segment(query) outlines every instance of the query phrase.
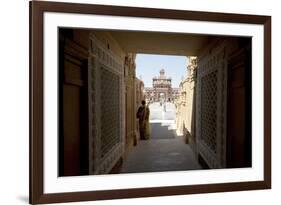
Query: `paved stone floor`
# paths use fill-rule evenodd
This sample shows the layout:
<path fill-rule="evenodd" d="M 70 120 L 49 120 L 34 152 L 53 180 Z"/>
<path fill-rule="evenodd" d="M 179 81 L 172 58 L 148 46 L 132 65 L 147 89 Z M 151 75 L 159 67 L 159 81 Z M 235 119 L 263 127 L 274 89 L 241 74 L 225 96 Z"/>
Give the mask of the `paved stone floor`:
<path fill-rule="evenodd" d="M 150 125 L 151 127 L 151 135 L 149 140 L 141 140 L 136 147 L 132 148 L 132 149 L 127 158 L 124 162 L 120 173 L 154 172 L 161 171 L 171 171 L 190 170 L 201 169 L 201 166 L 197 162 L 193 153 L 189 145 L 185 144 L 182 136 L 176 136 L 175 117 L 175 109 L 173 104 L 166 104 L 166 115 L 161 106 L 156 104 L 150 105 L 151 117 Z"/>

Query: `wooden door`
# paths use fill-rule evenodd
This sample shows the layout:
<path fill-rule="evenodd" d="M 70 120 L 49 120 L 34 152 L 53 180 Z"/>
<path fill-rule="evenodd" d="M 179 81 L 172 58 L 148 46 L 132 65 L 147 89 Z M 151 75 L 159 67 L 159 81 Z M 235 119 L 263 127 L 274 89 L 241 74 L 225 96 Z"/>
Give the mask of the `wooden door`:
<path fill-rule="evenodd" d="M 88 174 L 88 98 L 88 88 L 87 84 L 88 68 L 88 56 L 84 49 L 72 39 L 72 35 L 66 32 L 60 32 L 59 66 L 60 71 L 59 76 L 59 176 L 75 176 Z"/>
<path fill-rule="evenodd" d="M 250 60 L 251 58 L 250 51 L 244 48 L 235 52 L 230 56 L 228 66 L 228 109 L 227 132 L 227 167 L 235 168 L 242 167 L 246 167 L 251 165 L 251 65 L 250 67 L 251 61 Z"/>
<path fill-rule="evenodd" d="M 79 77 L 80 67 L 71 64 L 66 61 L 65 72 L 65 76 L 66 78 L 63 85 L 63 116 L 64 120 L 63 125 L 63 130 L 64 142 L 63 146 L 64 152 L 64 176 L 79 175 L 80 173 L 80 131 L 81 133 L 80 120 L 81 113 L 80 108 L 80 101 L 82 82 L 79 83 L 77 77 Z"/>

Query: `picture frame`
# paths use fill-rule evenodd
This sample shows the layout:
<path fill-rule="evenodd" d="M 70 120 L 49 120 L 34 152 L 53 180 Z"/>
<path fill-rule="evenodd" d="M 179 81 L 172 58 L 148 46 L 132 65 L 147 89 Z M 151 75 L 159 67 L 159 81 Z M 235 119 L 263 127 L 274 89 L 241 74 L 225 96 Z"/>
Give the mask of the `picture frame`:
<path fill-rule="evenodd" d="M 191 11 L 145 8 L 112 6 L 85 4 L 32 1 L 30 3 L 30 99 L 30 178 L 30 204 L 85 201 L 128 198 L 147 197 L 173 195 L 235 191 L 265 189 L 271 189 L 271 16 L 266 16 L 208 12 Z M 92 15 L 118 17 L 148 18 L 160 20 L 165 19 L 174 20 L 204 22 L 214 22 L 232 24 L 259 25 L 263 27 L 263 90 L 263 133 L 261 133 L 263 137 L 263 180 L 235 182 L 201 184 L 162 186 L 149 186 L 133 188 L 111 189 L 84 190 L 69 192 L 63 192 L 45 193 L 44 186 L 45 183 L 44 178 L 44 150 L 44 128 L 44 98 L 46 98 L 44 91 L 44 37 L 44 23 L 45 25 L 44 13 L 52 13 Z"/>

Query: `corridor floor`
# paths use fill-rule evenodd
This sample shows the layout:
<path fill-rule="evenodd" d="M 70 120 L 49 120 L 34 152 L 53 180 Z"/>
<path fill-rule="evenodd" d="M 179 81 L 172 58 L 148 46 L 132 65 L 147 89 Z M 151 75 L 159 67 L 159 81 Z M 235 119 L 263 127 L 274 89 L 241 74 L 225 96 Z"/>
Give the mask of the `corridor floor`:
<path fill-rule="evenodd" d="M 125 159 L 120 173 L 127 173 L 150 172 L 169 171 L 192 170 L 201 169 L 201 167 L 196 160 L 194 155 L 189 145 L 184 143 L 183 137 L 176 134 L 175 125 L 174 120 L 167 120 L 163 119 L 159 120 L 153 119 L 150 124 L 151 128 L 151 135 L 149 140 L 141 140 L 136 147 L 132 148 L 131 152 L 128 155 L 127 159 Z"/>

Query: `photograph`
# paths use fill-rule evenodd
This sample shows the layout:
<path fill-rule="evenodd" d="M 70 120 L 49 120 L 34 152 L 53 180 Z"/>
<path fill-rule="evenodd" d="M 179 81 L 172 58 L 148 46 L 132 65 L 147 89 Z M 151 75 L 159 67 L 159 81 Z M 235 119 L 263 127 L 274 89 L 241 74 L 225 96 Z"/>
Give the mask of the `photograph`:
<path fill-rule="evenodd" d="M 59 176 L 69 176 L 136 173 L 171 171 L 181 171 L 209 169 L 246 168 L 252 165 L 252 96 L 251 92 L 252 80 L 252 37 L 189 34 L 161 32 L 69 28 L 59 27 L 58 32 L 59 44 L 58 48 L 59 64 L 58 71 L 59 139 Z"/>
<path fill-rule="evenodd" d="M 271 189 L 271 16 L 180 10 L 53 2 L 31 1 L 30 6 L 30 105 L 29 194 L 30 204 L 45 203 L 70 202 L 206 193 L 267 189 Z"/>

